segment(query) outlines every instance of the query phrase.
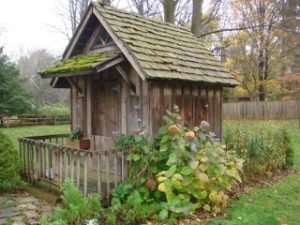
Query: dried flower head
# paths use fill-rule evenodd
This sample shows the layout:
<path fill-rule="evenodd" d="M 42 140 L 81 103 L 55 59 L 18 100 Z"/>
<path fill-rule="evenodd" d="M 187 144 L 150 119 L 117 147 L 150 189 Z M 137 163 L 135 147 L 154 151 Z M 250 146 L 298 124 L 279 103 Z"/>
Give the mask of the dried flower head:
<path fill-rule="evenodd" d="M 175 124 L 173 125 L 172 125 L 167 129 L 170 134 L 176 134 L 179 130 L 179 129 Z"/>
<path fill-rule="evenodd" d="M 201 120 L 200 127 L 203 129 L 208 130 L 210 125 L 209 124 L 208 122 L 203 120 L 202 122 Z"/>
<path fill-rule="evenodd" d="M 186 132 L 185 132 L 184 136 L 186 140 L 191 141 L 193 141 L 195 138 L 195 133 L 192 131 L 188 131 Z"/>

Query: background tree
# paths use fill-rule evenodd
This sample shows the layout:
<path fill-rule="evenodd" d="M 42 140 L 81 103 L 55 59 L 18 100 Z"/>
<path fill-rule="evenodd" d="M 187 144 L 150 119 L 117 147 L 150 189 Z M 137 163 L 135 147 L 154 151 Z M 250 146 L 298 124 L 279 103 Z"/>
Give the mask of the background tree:
<path fill-rule="evenodd" d="M 30 90 L 32 90 L 33 100 L 34 105 L 37 107 L 59 103 L 68 104 L 69 95 L 69 91 L 65 89 L 56 89 L 52 88 L 49 84 L 50 80 L 48 79 L 41 79 L 40 75 L 36 74 L 55 62 L 56 61 L 55 57 L 48 52 L 47 50 L 43 49 L 39 49 L 22 55 L 17 62 L 17 66 L 19 69 L 21 77 L 26 81 L 26 87 Z"/>
<path fill-rule="evenodd" d="M 141 15 L 147 17 L 151 17 L 160 16 L 160 2 L 156 0 L 131 0 L 130 3 L 131 3 L 129 6 L 131 11 L 136 12 Z"/>
<path fill-rule="evenodd" d="M 11 63 L 6 55 L 4 55 L 1 50 L 0 55 L 0 100 L 1 98 L 0 105 L 0 114 L 13 114 L 26 113 L 30 111 L 32 106 L 31 96 L 29 92 L 24 85 L 24 83 L 21 79 L 19 75 L 18 69 L 17 69 L 15 64 Z"/>
<path fill-rule="evenodd" d="M 67 4 L 66 6 L 61 3 L 60 4 L 56 11 L 57 11 L 58 15 L 61 19 L 63 26 L 63 27 L 52 26 L 50 25 L 55 30 L 60 33 L 64 35 L 69 41 L 75 32 L 77 30 L 76 29 L 80 22 L 87 8 L 91 1 L 92 0 L 68 0 Z"/>

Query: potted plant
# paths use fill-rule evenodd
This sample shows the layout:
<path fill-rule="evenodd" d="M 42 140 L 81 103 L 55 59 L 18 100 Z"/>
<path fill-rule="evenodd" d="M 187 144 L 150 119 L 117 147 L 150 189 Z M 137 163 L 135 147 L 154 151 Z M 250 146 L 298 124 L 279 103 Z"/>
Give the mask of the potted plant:
<path fill-rule="evenodd" d="M 90 141 L 89 139 L 85 139 L 83 138 L 83 134 L 80 128 L 78 126 L 77 128 L 73 130 L 69 133 L 69 137 L 64 139 L 64 145 L 69 146 L 75 148 L 84 149 L 88 150 L 90 147 Z"/>

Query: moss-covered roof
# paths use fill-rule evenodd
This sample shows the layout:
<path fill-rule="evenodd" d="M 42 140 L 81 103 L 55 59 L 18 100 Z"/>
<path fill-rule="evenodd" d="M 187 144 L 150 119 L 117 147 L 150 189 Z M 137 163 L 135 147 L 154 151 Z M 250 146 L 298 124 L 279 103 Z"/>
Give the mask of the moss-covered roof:
<path fill-rule="evenodd" d="M 111 59 L 116 57 L 119 53 L 115 51 L 110 51 L 106 52 L 96 53 L 91 54 L 81 55 L 74 56 L 70 58 L 62 60 L 40 72 L 41 75 L 56 74 L 60 74 L 67 73 L 75 71 L 80 71 L 91 70 L 101 64 Z"/>
<path fill-rule="evenodd" d="M 231 86 L 238 84 L 236 80 L 230 75 L 228 71 L 210 51 L 204 47 L 196 37 L 187 29 L 180 27 L 145 18 L 141 16 L 120 10 L 97 3 L 93 3 L 98 13 L 102 15 L 108 24 L 134 58 L 137 64 L 142 70 L 146 78 L 151 79 L 161 78 L 162 79 L 177 79 L 195 81 L 201 81 L 211 83 L 218 83 Z"/>

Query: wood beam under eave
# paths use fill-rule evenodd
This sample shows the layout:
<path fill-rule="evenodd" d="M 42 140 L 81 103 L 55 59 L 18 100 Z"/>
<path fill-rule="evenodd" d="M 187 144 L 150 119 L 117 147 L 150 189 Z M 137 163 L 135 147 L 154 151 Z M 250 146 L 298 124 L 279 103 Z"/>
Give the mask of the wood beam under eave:
<path fill-rule="evenodd" d="M 81 94 L 82 94 L 82 90 L 75 80 L 71 77 L 65 77 L 72 87 L 73 87 Z"/>
<path fill-rule="evenodd" d="M 118 65 L 115 67 L 116 69 L 125 81 L 129 86 L 131 90 L 135 93 L 136 93 L 136 88 L 135 86 L 131 81 L 124 70 L 120 65 Z"/>
<path fill-rule="evenodd" d="M 120 56 L 112 60 L 105 62 L 104 62 L 96 67 L 95 69 L 96 73 L 98 73 L 110 68 L 124 61 L 125 60 L 123 56 Z"/>

